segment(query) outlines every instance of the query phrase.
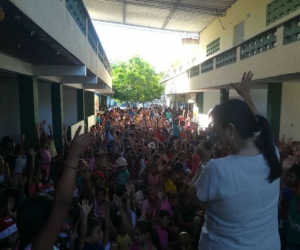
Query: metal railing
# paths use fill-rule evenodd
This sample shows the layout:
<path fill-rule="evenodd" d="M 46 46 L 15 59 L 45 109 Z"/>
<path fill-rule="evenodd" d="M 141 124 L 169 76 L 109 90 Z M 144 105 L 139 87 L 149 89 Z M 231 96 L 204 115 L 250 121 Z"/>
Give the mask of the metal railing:
<path fill-rule="evenodd" d="M 66 0 L 65 5 L 67 9 L 82 32 L 87 38 L 91 46 L 95 52 L 96 54 L 97 52 L 98 57 L 104 65 L 109 74 L 112 75 L 112 69 L 108 59 L 103 48 L 99 38 L 96 32 L 89 15 L 82 1 L 83 0 Z"/>

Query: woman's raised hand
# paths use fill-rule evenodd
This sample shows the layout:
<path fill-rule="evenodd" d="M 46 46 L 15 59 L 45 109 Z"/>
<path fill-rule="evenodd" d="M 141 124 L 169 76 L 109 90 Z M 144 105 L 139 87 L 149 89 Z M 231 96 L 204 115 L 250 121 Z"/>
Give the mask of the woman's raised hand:
<path fill-rule="evenodd" d="M 244 72 L 240 83 L 232 84 L 231 85 L 237 92 L 238 94 L 244 98 L 245 96 L 250 95 L 251 86 L 251 82 L 253 75 L 254 74 L 250 71 L 248 72 Z"/>

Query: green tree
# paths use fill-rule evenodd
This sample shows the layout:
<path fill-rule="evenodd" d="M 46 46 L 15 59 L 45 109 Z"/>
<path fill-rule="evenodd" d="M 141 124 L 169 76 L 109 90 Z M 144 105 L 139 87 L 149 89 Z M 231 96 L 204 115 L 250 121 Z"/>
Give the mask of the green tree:
<path fill-rule="evenodd" d="M 115 93 L 113 98 L 121 102 L 139 102 L 144 103 L 159 98 L 163 94 L 164 90 L 164 86 L 159 83 L 160 80 L 163 74 L 159 73 L 156 73 L 152 66 L 148 63 L 138 56 L 134 56 L 127 62 L 121 62 L 112 66 L 113 71 L 112 86 Z"/>

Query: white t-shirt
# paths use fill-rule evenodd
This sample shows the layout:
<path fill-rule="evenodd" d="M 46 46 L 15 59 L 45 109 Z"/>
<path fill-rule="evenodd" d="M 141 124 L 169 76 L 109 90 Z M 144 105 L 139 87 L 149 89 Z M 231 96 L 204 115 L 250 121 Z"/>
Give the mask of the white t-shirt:
<path fill-rule="evenodd" d="M 14 171 L 15 173 L 19 173 L 22 174 L 24 169 L 26 166 L 26 156 L 23 158 L 20 154 L 17 159 L 16 157 L 16 159 Z"/>
<path fill-rule="evenodd" d="M 280 189 L 279 184 L 279 178 L 271 183 L 268 180 L 270 170 L 261 153 L 260 155 L 248 157 L 234 156 L 230 156 L 223 158 L 210 161 L 204 169 L 196 184 L 198 198 L 205 203 L 206 211 L 206 222 L 202 230 L 199 245 L 199 249 L 212 250 L 272 250 L 280 250 L 280 240 L 278 232 L 278 224 L 277 220 L 278 212 L 278 201 Z"/>

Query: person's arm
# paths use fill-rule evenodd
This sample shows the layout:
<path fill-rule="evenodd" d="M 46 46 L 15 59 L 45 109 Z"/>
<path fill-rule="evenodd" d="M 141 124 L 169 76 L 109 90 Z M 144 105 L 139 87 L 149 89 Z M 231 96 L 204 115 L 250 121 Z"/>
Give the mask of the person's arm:
<path fill-rule="evenodd" d="M 126 194 L 126 212 L 127 222 L 131 225 L 129 226 L 133 227 L 131 214 L 130 197 L 132 190 L 132 185 L 131 183 L 126 185 L 126 190 L 127 190 L 125 194 Z"/>
<path fill-rule="evenodd" d="M 49 124 L 48 126 L 51 138 L 51 140 L 54 140 L 53 133 L 52 125 Z"/>
<path fill-rule="evenodd" d="M 25 176 L 23 176 L 21 180 L 21 184 L 20 195 L 20 199 L 24 198 L 25 196 L 25 186 L 27 181 L 27 177 Z"/>
<path fill-rule="evenodd" d="M 72 201 L 75 184 L 75 179 L 77 171 L 79 158 L 82 153 L 85 149 L 89 142 L 89 138 L 85 134 L 79 135 L 82 128 L 80 125 L 76 132 L 70 147 L 63 173 L 58 184 L 55 197 L 53 206 L 49 217 L 45 225 L 41 229 L 34 239 L 32 243 L 32 249 L 35 250 L 43 249 L 44 250 L 52 250 L 59 233 L 61 229 L 63 223 L 66 217 Z"/>
<path fill-rule="evenodd" d="M 285 176 L 287 171 L 293 166 L 295 159 L 295 157 L 289 155 L 287 158 L 285 158 L 282 164 L 282 174 L 280 180 L 280 189 L 282 190 L 285 186 Z"/>
<path fill-rule="evenodd" d="M 22 134 L 21 141 L 21 143 L 20 148 L 18 152 L 16 152 L 16 156 L 19 156 L 21 151 L 24 149 L 24 142 L 26 138 L 25 134 Z"/>
<path fill-rule="evenodd" d="M 42 151 L 40 139 L 40 124 L 38 123 L 36 123 L 36 128 L 37 142 L 37 146 L 40 153 Z"/>
<path fill-rule="evenodd" d="M 163 175 L 165 167 L 160 160 L 159 162 L 158 160 L 157 166 L 159 173 L 159 188 L 162 190 L 164 190 L 164 184 Z"/>
<path fill-rule="evenodd" d="M 154 217 L 152 219 L 152 225 L 153 227 L 156 226 L 159 216 L 159 214 L 161 210 L 161 202 L 163 198 L 163 192 L 161 190 L 157 189 L 156 191 L 158 199 L 157 201 L 155 213 Z"/>
<path fill-rule="evenodd" d="M 133 229 L 130 222 L 128 220 L 125 212 L 123 206 L 121 199 L 118 196 L 114 195 L 113 198 L 115 205 L 118 207 L 122 221 L 122 222 L 126 229 L 128 233 L 132 240 L 134 238 L 134 234 Z"/>
<path fill-rule="evenodd" d="M 91 204 L 93 201 L 93 187 L 90 180 L 90 173 L 88 168 L 87 168 L 84 173 L 84 179 L 82 187 L 82 199 L 89 201 Z"/>
<path fill-rule="evenodd" d="M 12 183 L 13 184 L 10 174 L 10 169 L 8 164 L 6 163 L 4 163 L 4 171 L 5 181 L 8 187 L 11 187 Z"/>
<path fill-rule="evenodd" d="M 81 209 L 82 213 L 82 217 L 80 227 L 80 233 L 79 237 L 78 248 L 79 250 L 83 249 L 85 242 L 85 240 L 87 232 L 87 224 L 88 216 L 90 212 L 93 205 L 92 204 L 90 205 L 89 206 L 88 201 L 84 200 L 83 199 L 82 204 L 78 203 L 78 204 Z"/>
<path fill-rule="evenodd" d="M 258 114 L 257 108 L 255 106 L 251 97 L 251 93 L 250 95 L 251 89 L 251 82 L 253 75 L 253 74 L 250 70 L 249 72 L 245 72 L 242 77 L 241 82 L 236 84 L 231 84 L 231 85 L 244 100 L 247 105 L 249 106 L 254 114 L 254 115 Z"/>
<path fill-rule="evenodd" d="M 74 242 L 75 240 L 78 236 L 76 230 L 72 230 L 70 233 L 70 245 L 69 250 L 75 250 L 75 246 Z"/>
<path fill-rule="evenodd" d="M 13 213 L 12 210 L 14 209 L 15 205 L 15 198 L 11 197 L 8 198 L 8 202 L 7 209 L 8 213 L 7 215 L 14 219 L 16 219 L 16 218 Z"/>
<path fill-rule="evenodd" d="M 70 144 L 68 141 L 67 136 L 66 134 L 63 134 L 62 137 L 64 141 L 64 145 L 68 148 L 69 148 Z"/>
<path fill-rule="evenodd" d="M 201 175 L 203 170 L 203 168 L 202 166 L 207 163 L 210 159 L 212 154 L 212 150 L 214 149 L 206 150 L 204 144 L 206 144 L 202 142 L 198 148 L 197 150 L 197 154 L 200 156 L 201 160 L 201 166 L 200 163 L 196 173 L 191 181 L 189 191 L 188 189 L 188 194 L 193 205 L 198 206 L 202 206 L 203 204 L 203 202 L 198 199 L 197 194 L 197 190 L 196 183 Z"/>
<path fill-rule="evenodd" d="M 103 240 L 104 246 L 105 248 L 108 243 L 109 243 L 110 227 L 110 205 L 109 201 L 107 202 L 106 203 L 106 209 L 105 226 L 104 236 Z"/>
<path fill-rule="evenodd" d="M 35 157 L 37 153 L 37 152 L 34 151 L 33 148 L 31 148 L 28 153 L 31 155 L 31 159 L 30 172 L 28 178 L 28 188 L 30 189 L 32 187 L 33 183 L 33 176 L 35 165 Z"/>
<path fill-rule="evenodd" d="M 159 138 L 157 138 L 158 143 L 161 145 L 162 145 L 162 147 L 164 150 L 164 154 L 166 154 L 166 148 L 164 144 L 164 143 L 161 142 Z"/>

